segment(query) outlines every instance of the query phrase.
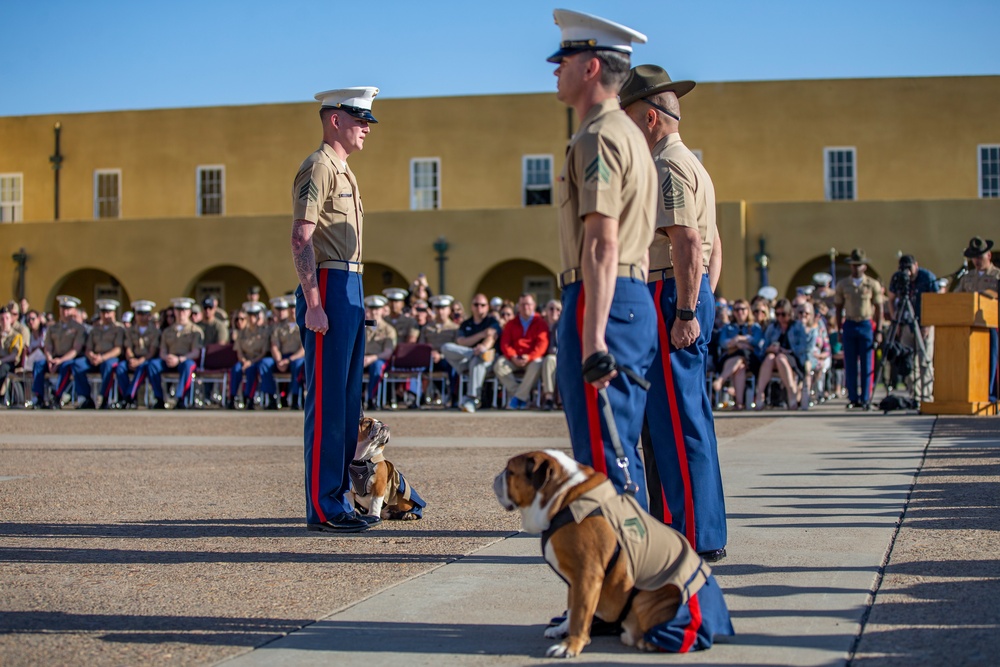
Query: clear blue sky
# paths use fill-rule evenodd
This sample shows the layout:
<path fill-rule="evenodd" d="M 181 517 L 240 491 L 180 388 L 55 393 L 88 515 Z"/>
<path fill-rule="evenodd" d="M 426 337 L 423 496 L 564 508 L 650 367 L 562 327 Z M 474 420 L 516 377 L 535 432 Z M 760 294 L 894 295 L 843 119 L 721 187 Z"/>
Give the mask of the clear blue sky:
<path fill-rule="evenodd" d="M 632 62 L 663 65 L 674 77 L 708 81 L 1000 74 L 997 28 L 1000 24 L 1000 0 L 839 0 L 831 3 L 818 0 L 662 0 L 572 1 L 390 0 L 366 2 L 299 0 L 169 0 L 155 3 L 142 0 L 4 0 L 0 6 L 0 112 L 1 116 L 112 110 L 308 101 L 319 90 L 356 85 L 378 85 L 384 98 L 554 91 L 553 66 L 545 62 L 560 40 L 551 9 L 561 7 L 598 14 L 648 34 L 649 44 L 637 46 Z"/>

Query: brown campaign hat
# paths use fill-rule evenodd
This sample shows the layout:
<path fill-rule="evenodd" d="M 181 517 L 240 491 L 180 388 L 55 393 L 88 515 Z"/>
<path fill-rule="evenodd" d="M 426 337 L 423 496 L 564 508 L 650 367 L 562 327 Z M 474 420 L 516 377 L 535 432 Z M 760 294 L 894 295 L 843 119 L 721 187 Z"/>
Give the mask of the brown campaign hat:
<path fill-rule="evenodd" d="M 672 81 L 668 73 L 659 66 L 646 64 L 634 67 L 630 72 L 619 93 L 620 103 L 623 108 L 639 100 L 662 92 L 671 91 L 679 98 L 691 91 L 697 85 L 692 81 Z"/>
<path fill-rule="evenodd" d="M 994 244 L 993 240 L 986 240 L 981 237 L 976 236 L 971 239 L 968 246 L 964 252 L 964 256 L 969 258 L 980 256 L 991 250 Z"/>
<path fill-rule="evenodd" d="M 868 264 L 868 260 L 863 249 L 857 248 L 852 250 L 850 255 L 846 260 L 848 264 L 856 265 L 859 264 Z"/>

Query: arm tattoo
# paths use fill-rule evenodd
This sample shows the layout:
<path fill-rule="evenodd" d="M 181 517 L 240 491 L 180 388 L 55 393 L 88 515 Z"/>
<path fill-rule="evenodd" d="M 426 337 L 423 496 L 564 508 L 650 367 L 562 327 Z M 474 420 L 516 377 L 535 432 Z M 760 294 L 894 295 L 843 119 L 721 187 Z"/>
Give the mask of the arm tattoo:
<path fill-rule="evenodd" d="M 297 219 L 293 224 L 291 240 L 293 259 L 297 275 L 304 291 L 317 287 L 315 257 L 311 237 L 316 225 Z"/>

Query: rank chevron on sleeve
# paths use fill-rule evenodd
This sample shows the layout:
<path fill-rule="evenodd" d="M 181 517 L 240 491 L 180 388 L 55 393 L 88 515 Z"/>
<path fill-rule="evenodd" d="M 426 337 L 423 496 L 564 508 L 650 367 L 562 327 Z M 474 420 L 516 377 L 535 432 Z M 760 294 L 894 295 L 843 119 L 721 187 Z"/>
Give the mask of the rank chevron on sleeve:
<path fill-rule="evenodd" d="M 310 181 L 303 184 L 300 188 L 298 195 L 299 199 L 303 201 L 312 202 L 316 201 L 318 198 L 318 189 L 312 181 Z"/>
<path fill-rule="evenodd" d="M 668 170 L 666 176 L 662 182 L 661 187 L 663 198 L 664 208 L 667 210 L 679 209 L 684 207 L 684 195 L 683 191 L 680 187 L 675 188 L 673 183 L 672 172 Z"/>
<path fill-rule="evenodd" d="M 585 181 L 588 182 L 599 178 L 603 183 L 608 184 L 610 180 L 610 172 L 601 155 L 599 153 L 585 169 Z"/>

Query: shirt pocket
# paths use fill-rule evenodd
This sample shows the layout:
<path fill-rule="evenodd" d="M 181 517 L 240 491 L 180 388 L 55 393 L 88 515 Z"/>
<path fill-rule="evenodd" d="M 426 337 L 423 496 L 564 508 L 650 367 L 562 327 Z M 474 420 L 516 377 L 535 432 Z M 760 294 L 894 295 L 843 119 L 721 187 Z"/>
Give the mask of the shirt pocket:
<path fill-rule="evenodd" d="M 353 214 L 355 203 L 355 199 L 350 189 L 346 189 L 341 191 L 332 193 L 327 202 L 325 208 L 326 212 L 339 219 L 345 219 Z"/>

